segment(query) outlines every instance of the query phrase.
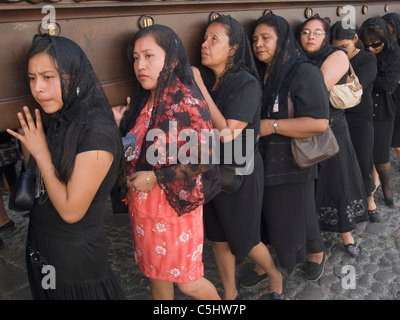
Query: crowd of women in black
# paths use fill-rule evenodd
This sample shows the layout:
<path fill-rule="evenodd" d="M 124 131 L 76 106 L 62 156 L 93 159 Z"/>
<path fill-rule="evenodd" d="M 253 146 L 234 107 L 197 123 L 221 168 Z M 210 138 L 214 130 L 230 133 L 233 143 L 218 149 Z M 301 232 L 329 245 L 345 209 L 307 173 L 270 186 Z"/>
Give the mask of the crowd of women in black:
<path fill-rule="evenodd" d="M 249 256 L 257 265 L 239 282 L 244 288 L 269 279 L 268 297 L 273 300 L 284 300 L 286 282 L 298 264 L 305 264 L 305 279 L 315 282 L 323 275 L 326 258 L 324 239 L 321 232 L 340 233 L 345 253 L 356 258 L 362 250 L 350 232 L 362 221 L 378 222 L 380 218 L 374 199 L 375 190 L 381 185 L 386 205 L 393 206 L 394 200 L 390 185 L 390 151 L 392 147 L 400 154 L 400 103 L 398 86 L 400 78 L 399 14 L 391 13 L 379 18 L 368 18 L 358 30 L 343 27 L 340 21 L 331 26 L 329 19 L 315 15 L 300 24 L 297 35 L 284 17 L 271 14 L 263 15 L 253 25 L 249 36 L 238 21 L 229 16 L 221 15 L 207 25 L 201 49 L 201 67 L 191 67 L 185 48 L 176 33 L 166 26 L 154 25 L 140 30 L 129 43 L 128 57 L 134 69 L 137 84 L 126 106 L 110 107 L 90 63 L 81 49 L 71 40 L 61 37 L 39 36 L 34 38 L 28 59 L 28 71 L 32 94 L 41 107 L 33 117 L 28 108 L 18 115 L 23 131 L 6 131 L 19 140 L 36 160 L 42 187 L 30 216 L 27 258 L 28 273 L 33 296 L 38 299 L 123 299 L 124 295 L 107 263 L 107 247 L 100 217 L 108 195 L 117 178 L 125 171 L 136 263 L 144 274 L 150 278 L 153 299 L 173 299 L 173 282 L 184 293 L 196 299 L 220 299 L 213 284 L 205 278 L 202 260 L 203 233 L 211 241 L 224 290 L 223 299 L 241 299 L 235 276 L 235 258 Z M 175 121 L 178 134 L 189 128 L 197 131 L 214 128 L 225 133 L 218 136 L 221 151 L 219 163 L 223 167 L 225 159 L 235 159 L 236 148 L 245 153 L 248 134 L 255 134 L 252 149 L 253 171 L 242 176 L 240 189 L 233 193 L 221 192 L 218 165 L 207 163 L 191 164 L 177 163 L 172 154 L 166 154 L 167 163 L 151 163 L 148 157 L 151 145 L 146 135 L 151 129 L 163 129 L 167 134 L 163 141 L 153 140 L 156 145 L 183 145 L 168 133 L 170 121 Z M 309 137 L 325 131 L 330 126 L 340 147 L 337 155 L 307 169 L 294 166 L 290 145 L 291 139 Z M 335 84 L 347 83 L 351 63 L 364 90 L 359 105 L 345 111 L 334 108 L 329 100 L 329 91 Z M 48 262 L 57 269 L 57 289 L 51 290 L 41 288 L 41 267 Z M 133 157 L 124 162 L 122 137 L 136 136 Z M 270 253 L 271 247 L 276 254 L 278 269 Z M 235 161 L 230 166 L 241 168 Z"/>

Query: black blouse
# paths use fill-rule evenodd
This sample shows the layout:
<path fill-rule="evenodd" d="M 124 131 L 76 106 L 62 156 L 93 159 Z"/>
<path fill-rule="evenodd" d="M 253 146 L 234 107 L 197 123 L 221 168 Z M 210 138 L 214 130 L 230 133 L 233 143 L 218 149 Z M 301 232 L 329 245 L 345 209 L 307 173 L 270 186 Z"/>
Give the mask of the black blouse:
<path fill-rule="evenodd" d="M 36 199 L 35 205 L 31 213 L 31 223 L 36 229 L 40 229 L 43 233 L 50 234 L 57 238 L 61 237 L 71 239 L 87 239 L 95 234 L 103 231 L 101 223 L 104 216 L 106 208 L 106 202 L 119 174 L 119 164 L 122 154 L 114 144 L 112 138 L 103 133 L 98 132 L 95 127 L 88 131 L 83 140 L 79 142 L 77 153 L 94 150 L 102 150 L 110 152 L 114 155 L 114 160 L 106 176 L 100 186 L 86 213 L 83 218 L 75 223 L 70 224 L 64 221 L 58 213 L 47 196 L 41 196 Z"/>
<path fill-rule="evenodd" d="M 217 106 L 223 115 L 227 120 L 231 119 L 249 123 L 244 130 L 231 142 L 219 144 L 220 148 L 220 164 L 231 164 L 224 161 L 225 152 L 232 150 L 231 157 L 227 155 L 227 159 L 237 160 L 232 162 L 234 165 L 242 167 L 243 166 L 238 159 L 234 148 L 242 147 L 237 151 L 244 160 L 244 156 L 250 156 L 253 154 L 259 133 L 260 124 L 261 92 L 261 88 L 257 79 L 252 75 L 246 71 L 241 71 L 235 76 L 223 90 L 224 99 L 219 100 L 224 102 Z M 246 152 L 246 136 L 253 135 L 249 141 L 255 141 L 252 145 L 247 147 Z M 214 94 L 211 91 L 211 96 Z"/>
<path fill-rule="evenodd" d="M 363 93 L 361 101 L 356 107 L 350 108 L 346 110 L 346 116 L 354 116 L 366 118 L 372 118 L 373 112 L 373 105 L 372 94 L 373 84 L 375 80 L 377 73 L 377 64 L 375 55 L 365 50 L 361 50 L 357 55 L 350 59 L 350 62 L 363 88 Z"/>
<path fill-rule="evenodd" d="M 317 119 L 329 119 L 329 96 L 322 73 L 318 67 L 308 63 L 303 63 L 293 72 L 289 87 L 291 99 L 293 101 L 295 117 L 311 117 Z M 313 180 L 317 177 L 317 165 L 304 170 L 298 168 L 293 165 L 290 143 L 291 138 L 278 134 L 274 134 L 260 138 L 260 151 L 264 160 L 264 182 L 266 186 L 276 185 L 290 183 L 301 183 Z M 288 90 L 283 87 L 280 91 L 272 113 L 270 118 L 275 119 L 284 119 L 288 118 Z"/>

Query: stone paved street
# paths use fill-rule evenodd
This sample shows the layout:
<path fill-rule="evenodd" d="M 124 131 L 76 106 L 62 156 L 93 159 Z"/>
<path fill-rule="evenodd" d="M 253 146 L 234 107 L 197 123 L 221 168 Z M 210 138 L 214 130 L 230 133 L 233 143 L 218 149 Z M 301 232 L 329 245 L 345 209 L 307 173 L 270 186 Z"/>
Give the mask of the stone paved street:
<path fill-rule="evenodd" d="M 366 222 L 359 224 L 353 235 L 362 248 L 362 252 L 358 259 L 354 259 L 346 254 L 338 236 L 334 234 L 324 234 L 325 238 L 332 242 L 331 248 L 327 250 L 327 260 L 324 275 L 316 282 L 309 282 L 304 279 L 302 266 L 298 267 L 290 277 L 287 287 L 287 299 L 295 300 L 400 300 L 400 216 L 398 208 L 400 208 L 400 166 L 392 153 L 392 178 L 391 185 L 394 192 L 396 208 L 388 208 L 383 200 L 380 188 L 376 195 L 376 202 L 382 218 L 380 223 Z M 109 240 L 110 262 L 121 283 L 129 300 L 151 300 L 149 281 L 142 274 L 135 264 L 133 254 L 130 223 L 128 215 L 122 214 L 112 214 L 110 208 L 104 222 Z M 0 300 L 27 300 L 32 299 L 26 274 L 24 247 L 29 217 L 21 213 L 9 211 L 9 215 L 16 225 L 15 230 L 5 231 L 0 231 L 0 236 L 4 242 L 4 247 L 0 249 Z M 210 243 L 206 242 L 204 248 L 204 258 L 206 277 L 215 284 L 218 290 L 222 293 L 222 285 L 215 265 Z M 264 282 L 251 289 L 240 289 L 244 300 L 265 300 L 268 289 L 268 282 Z M 238 279 L 255 265 L 248 259 L 244 259 L 237 262 L 237 273 Z M 353 274 L 347 274 L 346 269 L 355 272 L 355 283 L 354 288 L 348 288 L 352 283 L 347 280 Z M 176 289 L 176 300 L 189 299 Z M 3 199 L 8 203 L 7 195 Z"/>

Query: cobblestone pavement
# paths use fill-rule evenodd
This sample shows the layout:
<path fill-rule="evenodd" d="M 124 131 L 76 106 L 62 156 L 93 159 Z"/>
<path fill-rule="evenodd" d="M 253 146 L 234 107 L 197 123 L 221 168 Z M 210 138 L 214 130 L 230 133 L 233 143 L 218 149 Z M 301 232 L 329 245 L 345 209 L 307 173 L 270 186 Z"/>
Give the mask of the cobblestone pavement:
<path fill-rule="evenodd" d="M 331 248 L 327 249 L 327 260 L 323 276 L 317 282 L 310 282 L 304 279 L 303 267 L 299 265 L 289 278 L 286 291 L 288 300 L 400 300 L 400 216 L 399 212 L 400 204 L 400 165 L 396 160 L 393 152 L 392 157 L 392 171 L 391 186 L 394 193 L 396 208 L 388 208 L 383 201 L 382 193 L 379 188 L 375 197 L 378 209 L 381 213 L 381 222 L 377 223 L 365 222 L 358 225 L 357 229 L 353 231 L 354 237 L 362 248 L 360 256 L 356 259 L 352 258 L 345 253 L 340 238 L 335 234 L 324 234 L 325 238 L 331 240 L 332 244 Z M 144 277 L 134 262 L 129 216 L 125 214 L 114 214 L 110 208 L 104 222 L 109 240 L 109 258 L 111 266 L 119 278 L 122 286 L 129 300 L 150 300 L 151 296 L 148 278 Z M 29 219 L 28 215 L 17 212 L 9 211 L 9 215 L 16 225 L 14 230 L 0 231 L 0 236 L 4 242 L 4 247 L 0 249 L 0 300 L 28 300 L 32 299 L 26 274 L 24 247 Z M 205 276 L 216 285 L 218 290 L 222 295 L 222 286 L 214 260 L 210 243 L 205 241 L 204 252 Z M 268 282 L 264 282 L 250 289 L 239 288 L 244 300 L 265 300 L 268 289 Z M 239 278 L 255 266 L 248 258 L 237 261 L 237 277 Z M 175 299 L 180 300 L 185 300 L 189 299 L 176 289 Z M 355 282 L 350 281 L 354 274 Z M 8 203 L 7 195 L 3 199 Z"/>

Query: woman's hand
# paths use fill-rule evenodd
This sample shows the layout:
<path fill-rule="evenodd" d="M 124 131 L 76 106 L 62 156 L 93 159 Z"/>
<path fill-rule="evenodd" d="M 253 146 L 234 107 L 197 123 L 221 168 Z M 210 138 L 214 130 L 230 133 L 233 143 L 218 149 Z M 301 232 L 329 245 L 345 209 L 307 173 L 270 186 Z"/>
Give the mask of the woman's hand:
<path fill-rule="evenodd" d="M 139 171 L 134 173 L 127 178 L 127 186 L 133 190 L 140 192 L 146 192 L 151 190 L 157 182 L 157 179 L 154 173 L 154 171 Z"/>
<path fill-rule="evenodd" d="M 23 134 L 21 134 L 7 128 L 7 132 L 19 140 L 30 154 L 37 160 L 39 156 L 43 158 L 49 158 L 51 163 L 51 157 L 47 142 L 46 136 L 43 129 L 41 117 L 39 109 L 35 109 L 36 123 L 33 119 L 29 109 L 26 105 L 23 108 L 25 114 L 25 118 L 21 112 L 17 114 L 21 127 Z"/>
<path fill-rule="evenodd" d="M 126 110 L 129 108 L 130 101 L 130 97 L 127 97 L 126 102 L 128 103 L 125 105 L 113 106 L 112 109 L 114 116 L 115 121 L 117 124 L 119 128 L 120 124 L 120 123 Z"/>
<path fill-rule="evenodd" d="M 198 68 L 193 66 L 192 65 L 192 69 L 195 81 L 196 81 L 196 83 L 202 92 L 205 88 L 205 86 L 200 72 Z"/>

